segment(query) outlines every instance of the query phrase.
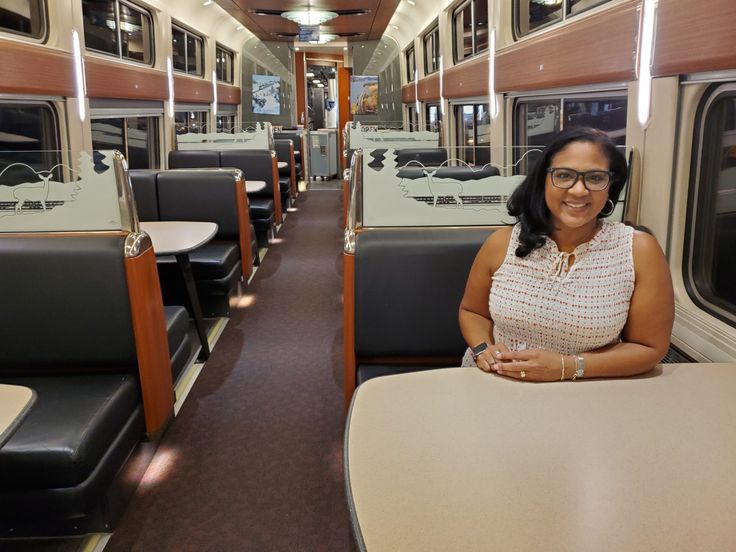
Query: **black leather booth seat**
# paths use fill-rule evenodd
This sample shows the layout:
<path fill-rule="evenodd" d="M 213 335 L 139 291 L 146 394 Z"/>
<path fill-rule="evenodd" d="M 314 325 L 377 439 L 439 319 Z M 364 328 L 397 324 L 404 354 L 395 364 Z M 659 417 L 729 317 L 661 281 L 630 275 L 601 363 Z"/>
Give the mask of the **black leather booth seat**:
<path fill-rule="evenodd" d="M 129 481 L 120 470 L 145 433 L 135 344 L 123 256 L 124 236 L 102 236 L 90 237 L 0 237 L 0 292 L 3 308 L 14 315 L 0 317 L 0 333 L 3 337 L 0 383 L 25 385 L 37 392 L 37 399 L 25 420 L 0 450 L 0 538 L 72 535 L 110 531 L 138 481 Z"/>
<path fill-rule="evenodd" d="M 484 229 L 433 228 L 429 229 L 369 229 L 357 234 L 355 260 L 355 351 L 357 362 L 357 382 L 383 375 L 458 365 L 466 347 L 458 326 L 458 310 L 470 268 L 477 252 L 490 232 Z M 417 364 L 416 358 L 435 358 L 430 362 Z M 394 363 L 385 363 L 386 358 L 397 359 Z"/>
<path fill-rule="evenodd" d="M 167 333 L 169 350 L 171 358 L 172 374 L 173 381 L 176 382 L 187 364 L 192 354 L 192 341 L 189 334 L 190 322 L 186 309 L 180 306 L 165 306 L 164 311 Z"/>
<path fill-rule="evenodd" d="M 295 167 L 296 175 L 297 179 L 303 179 L 304 177 L 302 169 L 303 164 L 302 157 L 302 139 L 300 135 L 296 133 L 282 132 L 274 136 L 279 139 L 288 139 L 292 141 L 294 145 Z"/>
<path fill-rule="evenodd" d="M 418 162 L 425 166 L 438 166 L 448 160 L 447 151 L 443 148 L 404 148 L 406 149 L 396 150 L 396 166 L 401 167 L 412 161 Z"/>
<path fill-rule="evenodd" d="M 291 150 L 294 142 L 290 139 L 283 139 L 279 138 L 274 140 L 277 157 L 278 161 L 286 163 L 287 165 L 278 169 L 279 175 L 279 182 L 282 207 L 284 209 L 290 205 L 291 192 L 292 188 L 291 182 L 292 162 Z M 294 182 L 294 187 L 297 185 Z"/>

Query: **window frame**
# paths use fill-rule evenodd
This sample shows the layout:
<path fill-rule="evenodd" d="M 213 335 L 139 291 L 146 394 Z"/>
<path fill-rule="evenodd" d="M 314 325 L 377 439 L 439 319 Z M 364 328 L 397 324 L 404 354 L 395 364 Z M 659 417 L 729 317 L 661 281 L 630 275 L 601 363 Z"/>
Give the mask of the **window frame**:
<path fill-rule="evenodd" d="M 405 50 L 404 56 L 406 64 L 406 71 L 407 83 L 415 82 L 416 72 L 416 52 L 415 45 L 413 44 Z M 410 57 L 412 61 L 413 69 L 412 71 L 409 62 Z"/>
<path fill-rule="evenodd" d="M 119 60 L 152 67 L 155 65 L 156 58 L 154 21 L 153 14 L 146 8 L 136 3 L 129 0 L 111 0 L 115 2 L 115 23 L 117 31 L 117 54 L 106 51 L 96 49 L 88 46 L 85 34 L 85 50 L 96 54 L 119 59 Z M 143 17 L 147 17 L 149 22 L 148 34 L 149 54 L 150 58 L 148 62 L 145 59 L 145 50 L 143 62 L 134 58 L 123 56 L 122 51 L 122 42 L 120 14 L 120 5 L 124 5 L 129 8 L 141 13 Z M 82 0 L 82 10 L 84 10 L 84 0 Z M 83 24 L 83 34 L 85 29 Z"/>
<path fill-rule="evenodd" d="M 694 120 L 687 207 L 683 244 L 682 265 L 683 282 L 688 296 L 702 310 L 732 327 L 736 327 L 736 304 L 731 304 L 728 300 L 712 301 L 718 297 L 712 287 L 712 279 L 708 279 L 704 274 L 709 267 L 694 265 L 698 260 L 694 250 L 698 245 L 713 239 L 714 230 L 713 211 L 705 212 L 702 206 L 711 202 L 703 195 L 713 192 L 713 185 L 708 185 L 703 176 L 708 167 L 704 167 L 704 152 L 710 151 L 705 146 L 713 146 L 704 142 L 707 131 L 706 127 L 709 111 L 719 99 L 731 97 L 736 99 L 736 81 L 727 83 L 715 83 L 705 90 L 699 103 Z M 709 224 L 708 215 L 712 216 Z"/>
<path fill-rule="evenodd" d="M 435 73 L 439 70 L 439 58 L 441 54 L 440 50 L 439 35 L 439 24 L 437 20 L 430 27 L 430 29 L 422 35 L 424 75 L 426 76 Z M 430 64 L 431 56 L 427 56 L 428 52 L 427 43 L 431 40 L 432 42 L 432 47 L 435 53 L 434 62 L 430 71 Z"/>
<path fill-rule="evenodd" d="M 475 15 L 475 4 L 486 0 L 465 0 L 453 9 L 451 18 L 452 38 L 452 42 L 453 62 L 458 63 L 470 59 L 484 52 L 488 51 L 489 46 L 487 41 L 484 48 L 478 49 L 477 32 L 478 28 Z M 471 6 L 471 28 L 472 32 L 471 39 L 472 43 L 471 48 L 471 53 L 467 56 L 461 56 L 458 50 L 457 31 L 457 18 L 465 10 L 467 6 Z M 489 28 L 488 14 L 486 6 L 486 29 Z"/>
<path fill-rule="evenodd" d="M 204 36 L 173 20 L 172 21 L 171 27 L 172 31 L 171 37 L 172 55 L 172 65 L 173 71 L 179 73 L 201 78 L 205 78 L 206 70 L 206 41 Z M 189 72 L 188 65 L 188 45 L 187 45 L 189 36 L 193 37 L 201 42 L 201 73 L 197 73 Z M 176 67 L 173 63 L 173 47 L 174 29 L 184 33 L 184 60 L 185 69 L 183 70 Z"/>
<path fill-rule="evenodd" d="M 617 0 L 592 0 L 595 2 L 593 5 L 586 7 L 575 13 L 571 13 L 569 0 L 563 0 L 562 6 L 562 13 L 560 18 L 536 27 L 522 34 L 520 23 L 520 13 L 521 9 L 520 2 L 531 2 L 531 0 L 513 0 L 512 13 L 512 31 L 516 41 L 524 37 L 529 36 L 537 32 L 550 27 L 554 25 L 563 24 L 571 18 L 575 18 L 591 10 L 612 2 Z"/>
<path fill-rule="evenodd" d="M 234 83 L 235 73 L 235 52 L 230 49 L 225 47 L 218 43 L 216 43 L 215 50 L 215 66 L 216 80 L 223 83 L 232 85 Z M 230 57 L 230 79 L 228 80 L 220 78 L 218 66 L 218 58 L 221 52 Z"/>
<path fill-rule="evenodd" d="M 36 35 L 19 31 L 4 27 L 0 27 L 0 36 L 7 35 L 14 37 L 22 37 L 42 44 L 47 41 L 49 33 L 49 21 L 47 0 L 28 0 L 35 5 L 40 19 L 40 33 Z"/>
<path fill-rule="evenodd" d="M 120 101 L 114 100 L 97 99 L 92 102 L 90 113 L 90 131 L 93 132 L 92 124 L 99 121 L 115 119 L 122 119 L 124 123 L 122 130 L 124 149 L 123 153 L 130 166 L 128 135 L 129 133 L 128 119 L 140 119 L 145 118 L 149 120 L 149 132 L 153 131 L 153 140 L 147 144 L 148 166 L 141 168 L 157 169 L 163 167 L 162 148 L 164 138 L 163 129 L 164 117 L 163 102 L 153 101 L 124 100 Z M 94 150 L 94 137 L 91 136 Z"/>
<path fill-rule="evenodd" d="M 483 111 L 490 116 L 489 105 L 488 101 L 483 101 L 475 99 L 466 100 L 452 103 L 454 122 L 455 153 L 454 157 L 472 166 L 482 166 L 487 163 L 478 164 L 477 154 L 477 150 L 487 149 L 490 163 L 490 154 L 491 146 L 489 129 L 488 144 L 479 145 L 478 142 L 478 117 L 480 112 Z M 465 132 L 464 115 L 463 110 L 467 107 L 472 107 L 472 113 L 473 145 L 468 147 L 465 142 Z M 467 153 L 472 151 L 472 160 L 469 160 Z"/>

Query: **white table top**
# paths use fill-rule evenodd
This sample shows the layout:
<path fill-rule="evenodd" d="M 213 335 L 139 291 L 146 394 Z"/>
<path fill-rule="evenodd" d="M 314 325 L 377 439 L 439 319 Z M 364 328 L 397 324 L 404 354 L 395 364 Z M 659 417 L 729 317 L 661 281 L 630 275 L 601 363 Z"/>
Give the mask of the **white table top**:
<path fill-rule="evenodd" d="M 396 551 L 499 550 L 546 551 L 661 551 L 736 550 L 736 364 L 669 364 L 644 377 L 540 384 L 521 382 L 479 372 L 476 368 L 437 370 L 372 379 L 357 388 L 346 433 L 346 470 L 352 518 L 368 552 Z"/>
<path fill-rule="evenodd" d="M 35 400 L 35 394 L 33 390 L 28 387 L 13 385 L 0 384 L 0 448 L 20 424 Z"/>
<path fill-rule="evenodd" d="M 284 168 L 288 166 L 288 164 L 287 162 L 279 161 L 277 163 L 278 168 Z"/>
<path fill-rule="evenodd" d="M 211 222 L 179 221 L 153 221 L 140 223 L 141 229 L 149 235 L 152 241 L 155 254 L 159 256 L 187 253 L 209 242 L 216 234 L 218 230 L 218 224 Z"/>
<path fill-rule="evenodd" d="M 266 182 L 262 181 L 246 180 L 245 183 L 246 189 L 246 193 L 250 193 L 262 191 L 266 188 Z"/>

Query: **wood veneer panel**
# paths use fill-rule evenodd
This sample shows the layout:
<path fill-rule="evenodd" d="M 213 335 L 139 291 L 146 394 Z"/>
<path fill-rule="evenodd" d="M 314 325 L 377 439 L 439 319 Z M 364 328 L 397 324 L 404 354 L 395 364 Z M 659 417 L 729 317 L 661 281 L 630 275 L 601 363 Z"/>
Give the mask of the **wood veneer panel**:
<path fill-rule="evenodd" d="M 32 94 L 56 96 L 75 96 L 74 72 L 72 55 L 66 52 L 32 44 L 26 44 L 0 39 L 0 67 L 2 67 L 2 78 L 0 78 L 0 93 L 17 94 Z"/>
<path fill-rule="evenodd" d="M 458 98 L 488 95 L 488 72 L 489 58 L 487 52 L 474 59 L 466 61 L 456 66 L 447 69 L 444 73 L 444 89 L 443 94 L 445 98 Z"/>
<path fill-rule="evenodd" d="M 252 273 L 253 265 L 253 258 L 251 244 L 252 237 L 251 234 L 248 197 L 246 193 L 244 180 L 238 180 L 234 182 L 235 187 L 236 205 L 238 216 L 239 238 L 239 244 L 243 276 L 246 281 Z"/>
<path fill-rule="evenodd" d="M 297 104 L 296 124 L 301 124 L 306 123 L 306 116 L 307 110 L 306 105 L 306 77 L 305 52 L 296 52 L 295 65 L 296 96 Z M 304 122 L 301 117 L 304 113 Z"/>
<path fill-rule="evenodd" d="M 339 151 L 342 152 L 345 150 L 344 135 L 345 124 L 351 120 L 350 111 L 350 82 L 351 68 L 338 67 L 337 71 L 338 81 L 338 110 L 339 122 L 338 126 L 339 138 Z M 342 169 L 347 168 L 347 161 L 344 155 L 340 154 Z"/>
<path fill-rule="evenodd" d="M 173 399 L 174 395 L 167 333 L 160 287 L 154 253 L 151 245 L 137 256 L 125 259 L 125 267 L 135 340 L 147 433 L 156 434 L 163 430 L 173 415 Z"/>
<path fill-rule="evenodd" d="M 636 1 L 632 1 L 570 23 L 560 28 L 520 42 L 496 53 L 496 92 L 542 89 L 583 84 L 633 80 L 635 76 L 634 53 L 638 36 L 639 14 Z"/>
<path fill-rule="evenodd" d="M 272 167 L 273 189 L 273 195 L 275 214 L 275 220 L 276 224 L 281 224 L 283 219 L 282 214 L 282 209 L 279 178 L 278 167 L 278 161 L 276 156 L 272 154 Z"/>
<path fill-rule="evenodd" d="M 418 99 L 424 101 L 438 100 L 440 97 L 440 83 L 439 74 L 435 73 L 418 81 L 417 92 Z"/>
<path fill-rule="evenodd" d="M 217 83 L 218 104 L 240 105 L 241 101 L 241 89 L 238 87 L 226 84 Z"/>
<path fill-rule="evenodd" d="M 412 103 L 416 101 L 416 89 L 414 83 L 410 83 L 412 84 L 407 84 L 402 86 L 402 103 Z"/>
<path fill-rule="evenodd" d="M 95 98 L 114 98 L 160 100 L 166 100 L 168 96 L 168 90 L 167 77 L 165 72 L 146 67 L 136 67 L 126 63 L 119 62 L 115 58 L 105 59 L 87 55 L 85 59 L 85 68 L 87 91 L 87 96 Z"/>
<path fill-rule="evenodd" d="M 732 0 L 712 0 L 700 3 L 689 0 L 667 0 L 666 2 L 660 1 L 657 12 L 656 37 L 652 74 L 658 76 L 686 73 L 732 69 L 736 69 L 736 2 Z"/>
<path fill-rule="evenodd" d="M 212 83 L 206 80 L 194 77 L 174 75 L 174 86 L 175 102 L 213 103 L 213 94 Z"/>
<path fill-rule="evenodd" d="M 351 401 L 356 385 L 355 333 L 355 256 L 343 253 L 343 329 L 344 351 L 344 406 L 346 414 L 349 409 Z"/>

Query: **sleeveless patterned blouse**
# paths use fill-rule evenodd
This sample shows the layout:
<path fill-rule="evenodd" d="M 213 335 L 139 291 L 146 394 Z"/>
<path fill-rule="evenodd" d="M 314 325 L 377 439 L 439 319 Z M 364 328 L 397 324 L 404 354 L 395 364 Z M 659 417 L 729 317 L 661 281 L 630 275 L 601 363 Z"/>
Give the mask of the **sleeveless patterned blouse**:
<path fill-rule="evenodd" d="M 516 257 L 515 251 L 519 244 L 520 224 L 514 226 L 504 261 L 493 276 L 489 302 L 490 311 L 494 325 L 494 341 L 503 343 L 512 350 L 541 348 L 569 355 L 596 349 L 619 340 L 621 332 L 627 320 L 630 301 L 634 288 L 634 270 L 632 249 L 633 228 L 620 223 L 605 221 L 591 240 L 580 245 L 572 253 L 560 252 L 552 238 L 547 238 L 546 243 L 523 258 Z M 463 366 L 475 366 L 468 349 L 463 360 Z M 574 255 L 574 264 L 569 268 L 569 257 Z"/>

